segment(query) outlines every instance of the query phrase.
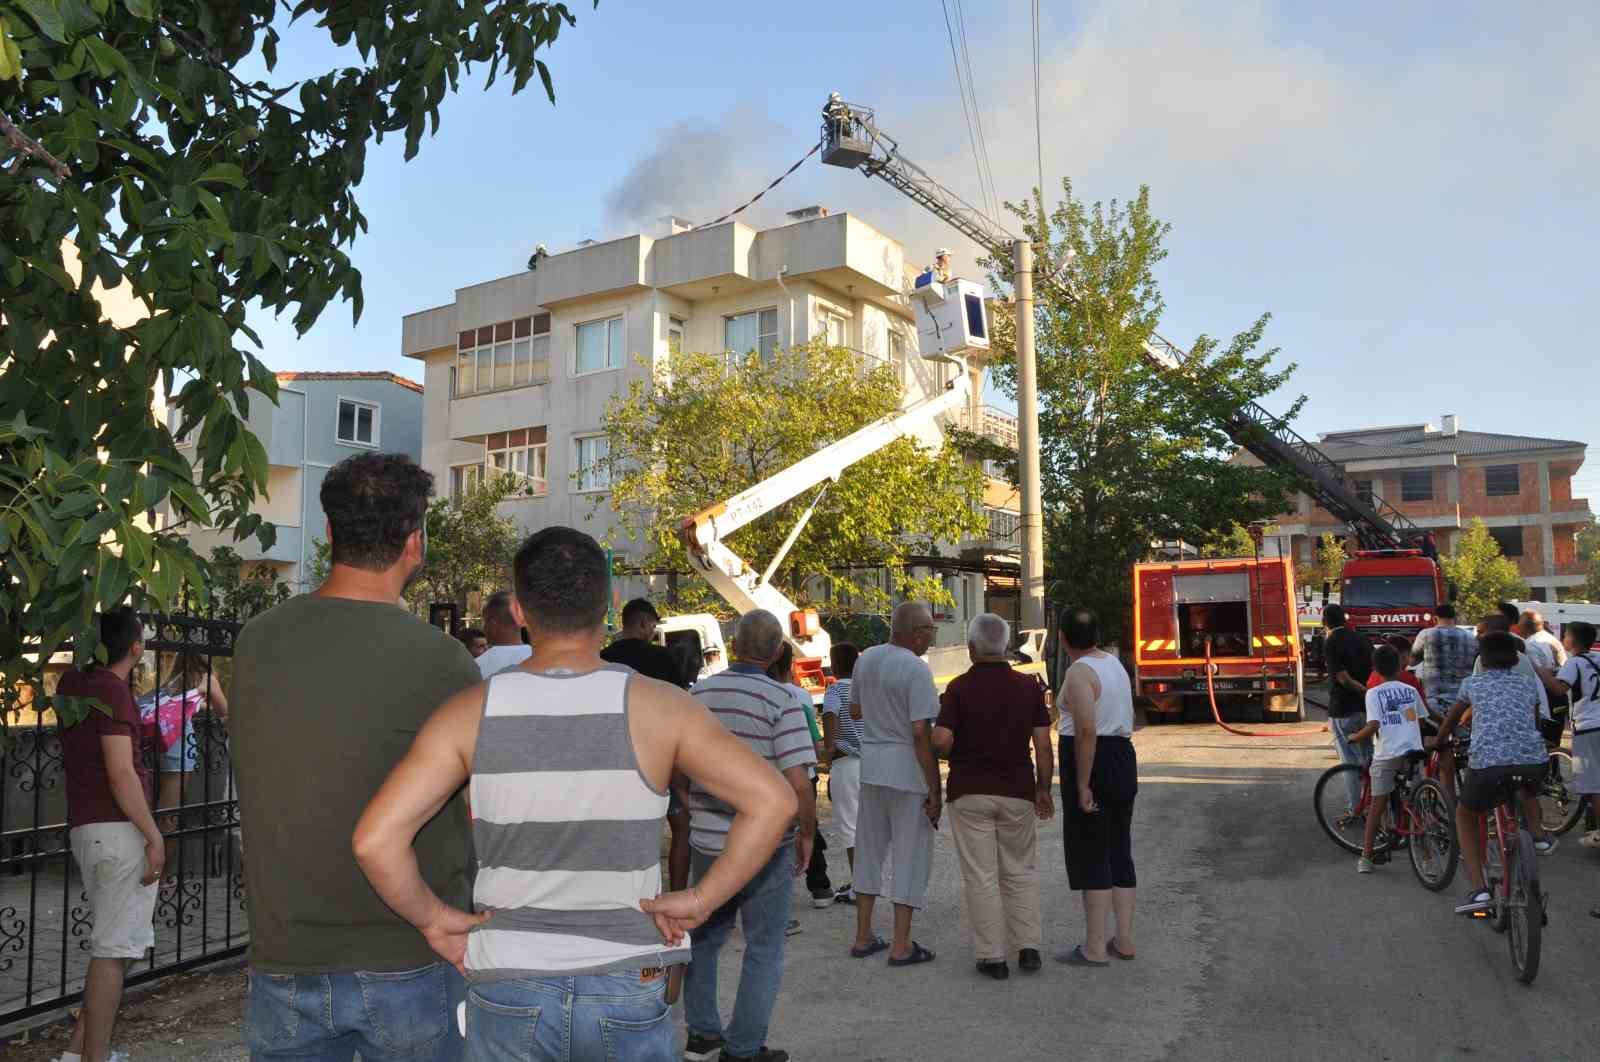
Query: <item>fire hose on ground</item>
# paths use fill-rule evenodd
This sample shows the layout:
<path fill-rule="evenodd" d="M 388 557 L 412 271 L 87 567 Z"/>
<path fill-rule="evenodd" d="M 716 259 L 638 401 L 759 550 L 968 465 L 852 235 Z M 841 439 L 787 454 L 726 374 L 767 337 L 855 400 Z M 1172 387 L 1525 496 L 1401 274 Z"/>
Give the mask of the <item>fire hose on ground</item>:
<path fill-rule="evenodd" d="M 1215 695 L 1214 680 L 1214 668 L 1209 641 L 1205 647 L 1205 671 L 1208 700 L 1214 720 L 1219 727 L 1231 734 L 1247 737 L 1279 737 L 1326 733 L 1330 730 L 1326 723 L 1309 729 L 1261 731 L 1244 730 L 1225 723 L 1222 719 Z"/>

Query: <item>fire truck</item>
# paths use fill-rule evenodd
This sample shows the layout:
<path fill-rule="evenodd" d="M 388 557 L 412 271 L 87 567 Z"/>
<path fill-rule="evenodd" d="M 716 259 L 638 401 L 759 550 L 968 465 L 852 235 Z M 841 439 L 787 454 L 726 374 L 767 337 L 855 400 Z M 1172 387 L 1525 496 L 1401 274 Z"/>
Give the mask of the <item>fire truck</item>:
<path fill-rule="evenodd" d="M 1209 716 L 1208 670 L 1220 713 L 1244 721 L 1289 721 L 1302 719 L 1303 661 L 1296 612 L 1293 573 L 1287 557 L 1154 561 L 1135 565 L 1133 572 L 1134 613 L 1133 648 L 1136 693 L 1148 700 L 1147 722 L 1155 724 L 1187 714 Z"/>
<path fill-rule="evenodd" d="M 1421 630 L 1434 625 L 1437 606 L 1453 598 L 1453 589 L 1446 581 L 1438 562 L 1416 549 L 1389 548 L 1359 550 L 1342 566 L 1340 602 L 1346 613 L 1348 625 L 1377 643 L 1396 633 L 1413 640 Z"/>

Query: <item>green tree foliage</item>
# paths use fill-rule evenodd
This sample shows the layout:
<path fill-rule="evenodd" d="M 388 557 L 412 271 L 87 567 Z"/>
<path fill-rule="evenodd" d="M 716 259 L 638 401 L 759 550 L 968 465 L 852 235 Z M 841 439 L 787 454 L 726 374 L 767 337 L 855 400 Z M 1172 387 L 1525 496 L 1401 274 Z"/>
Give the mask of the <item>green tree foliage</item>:
<path fill-rule="evenodd" d="M 303 0 L 296 5 L 262 0 L 0 0 L 0 465 L 0 671 L 12 678 L 36 676 L 42 660 L 69 637 L 83 656 L 97 650 L 93 613 L 140 589 L 160 608 L 173 607 L 184 583 L 203 588 L 202 564 L 181 537 L 189 528 L 210 527 L 271 542 L 272 531 L 250 507 L 267 478 L 266 454 L 245 426 L 251 389 L 274 400 L 275 377 L 240 341 L 260 342 L 245 322 L 247 305 L 289 315 L 303 333 L 336 297 L 361 312 L 361 279 L 346 250 L 367 223 L 353 192 L 363 176 L 369 141 L 403 134 L 407 159 L 439 124 L 441 103 L 476 63 L 490 83 L 503 71 L 517 90 L 537 76 L 553 101 L 550 75 L 539 55 L 573 19 L 563 3 Z M 281 29 L 298 19 L 304 32 L 341 46 L 340 67 L 294 81 L 274 77 Z M 143 306 L 144 319 L 121 328 L 102 318 L 92 287 L 124 292 Z M 138 517 L 167 509 L 175 520 L 154 532 Z M 193 465 L 174 443 L 175 430 L 194 440 Z M 151 413 L 158 396 L 169 405 L 171 428 Z"/>
<path fill-rule="evenodd" d="M 489 477 L 455 501 L 441 496 L 430 504 L 427 514 L 428 549 L 423 573 L 406 589 L 405 600 L 414 613 L 425 618 L 432 603 L 455 602 L 465 615 L 470 595 L 483 595 L 511 587 L 511 562 L 523 536 L 516 522 L 500 513 L 497 505 L 523 486 L 511 475 Z"/>
<path fill-rule="evenodd" d="M 1578 590 L 1582 600 L 1593 602 L 1600 601 L 1600 524 L 1591 517 L 1589 521 L 1576 535 L 1576 545 L 1578 562 L 1585 567 L 1585 583 Z"/>
<path fill-rule="evenodd" d="M 185 606 L 188 611 L 203 614 L 209 605 L 211 617 L 244 622 L 293 596 L 289 585 L 279 581 L 275 570 L 270 564 L 258 564 L 246 569 L 244 561 L 236 551 L 224 545 L 212 548 L 206 565 L 207 583 L 201 587 L 186 587 Z"/>
<path fill-rule="evenodd" d="M 762 480 L 832 442 L 900 408 L 902 389 L 898 375 L 887 366 L 867 366 L 851 351 L 816 345 L 779 352 L 770 360 L 684 352 L 610 402 L 604 425 L 610 443 L 611 498 L 624 539 L 642 544 L 642 568 L 690 570 L 678 533 L 679 521 Z M 828 491 L 773 580 L 798 602 L 806 603 L 815 580 L 831 576 L 836 596 L 848 594 L 850 611 L 881 612 L 891 601 L 875 574 L 887 565 L 898 593 L 949 604 L 949 596 L 937 579 L 910 580 L 903 567 L 908 557 L 933 552 L 937 543 L 958 541 L 981 531 L 982 473 L 951 446 L 930 452 L 904 437 L 849 468 Z M 764 568 L 815 493 L 808 492 L 729 537 L 729 547 L 753 565 Z M 728 609 L 700 579 L 680 583 L 680 605 L 724 614 Z"/>
<path fill-rule="evenodd" d="M 1344 540 L 1326 532 L 1319 541 L 1315 556 L 1314 576 L 1318 584 L 1325 582 L 1336 588 L 1341 585 L 1342 572 L 1348 556 Z"/>
<path fill-rule="evenodd" d="M 1042 202 L 1010 206 L 1041 253 L 1041 272 L 1051 279 L 1036 285 L 1036 334 L 1047 577 L 1056 596 L 1097 609 L 1112 636 L 1122 636 L 1130 617 L 1130 567 L 1156 541 L 1206 542 L 1229 528 L 1285 511 L 1287 481 L 1274 471 L 1229 462 L 1236 448 L 1220 425 L 1243 403 L 1268 394 L 1286 381 L 1293 367 L 1273 372 L 1274 350 L 1257 353 L 1268 319 L 1266 314 L 1225 344 L 1199 336 L 1180 373 L 1154 371 L 1141 353 L 1141 344 L 1155 329 L 1164 307 L 1153 274 L 1169 227 L 1151 214 L 1147 188 L 1129 203 L 1083 204 L 1064 180 L 1063 198 L 1046 219 Z M 996 382 L 1015 395 L 1014 324 L 997 314 L 993 338 Z M 1010 280 L 1010 262 L 990 262 L 998 286 Z M 1078 293 L 1078 306 L 1071 305 L 1064 289 Z"/>
<path fill-rule="evenodd" d="M 1528 592 L 1527 584 L 1522 580 L 1515 562 L 1503 556 L 1499 546 L 1481 519 L 1475 518 L 1458 540 L 1452 555 L 1442 559 L 1445 577 L 1457 587 L 1456 607 L 1464 622 L 1473 623 L 1480 617 L 1494 611 L 1499 602 L 1524 598 Z"/>
<path fill-rule="evenodd" d="M 1257 539 L 1246 526 L 1236 522 L 1200 545 L 1199 554 L 1202 558 L 1221 558 L 1254 557 L 1258 554 Z M 1262 526 L 1261 533 L 1267 535 L 1274 533 L 1276 529 L 1273 525 Z"/>

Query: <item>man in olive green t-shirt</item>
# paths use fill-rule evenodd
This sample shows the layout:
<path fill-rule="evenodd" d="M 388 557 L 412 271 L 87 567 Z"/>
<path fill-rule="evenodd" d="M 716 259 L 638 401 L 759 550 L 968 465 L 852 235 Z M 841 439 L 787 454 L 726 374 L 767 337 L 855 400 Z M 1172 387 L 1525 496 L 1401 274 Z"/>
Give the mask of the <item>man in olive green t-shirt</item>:
<path fill-rule="evenodd" d="M 420 933 L 377 898 L 352 856 L 351 835 L 363 810 L 438 704 L 482 679 L 472 657 L 459 642 L 396 605 L 405 585 L 420 571 L 427 545 L 423 523 L 433 477 L 402 455 L 362 454 L 332 468 L 320 488 L 333 551 L 331 575 L 315 593 L 291 599 L 251 621 L 238 637 L 230 695 L 230 737 L 240 800 L 251 946 L 251 999 L 244 1036 L 253 1060 L 360 1056 L 367 1062 L 397 1059 L 455 1062 L 464 1050 L 453 1012 L 465 991 L 458 972 L 436 958 Z M 432 889 L 452 907 L 471 909 L 471 842 L 464 800 L 458 792 L 417 836 L 414 847 L 420 870 Z"/>

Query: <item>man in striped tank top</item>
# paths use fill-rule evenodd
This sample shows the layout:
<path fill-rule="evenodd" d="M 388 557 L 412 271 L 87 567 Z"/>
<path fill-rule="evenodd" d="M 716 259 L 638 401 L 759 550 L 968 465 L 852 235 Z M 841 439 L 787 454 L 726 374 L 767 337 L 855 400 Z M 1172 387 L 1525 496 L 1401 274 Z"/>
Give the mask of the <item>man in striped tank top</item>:
<path fill-rule="evenodd" d="M 665 968 L 688 960 L 689 934 L 764 867 L 798 811 L 792 787 L 683 691 L 600 659 L 609 592 L 606 555 L 589 535 L 555 526 L 528 537 L 514 558 L 515 619 L 528 628 L 535 651 L 530 660 L 450 699 L 435 713 L 367 810 L 354 834 L 355 855 L 379 896 L 468 978 L 466 1029 L 469 1057 L 484 1062 L 532 1059 L 571 1062 L 611 1058 L 662 1062 L 674 1058 Z M 691 890 L 662 894 L 659 852 L 670 781 L 678 770 L 733 809 L 725 849 Z M 451 908 L 418 875 L 410 840 L 464 782 L 468 781 L 478 869 L 472 914 Z"/>

